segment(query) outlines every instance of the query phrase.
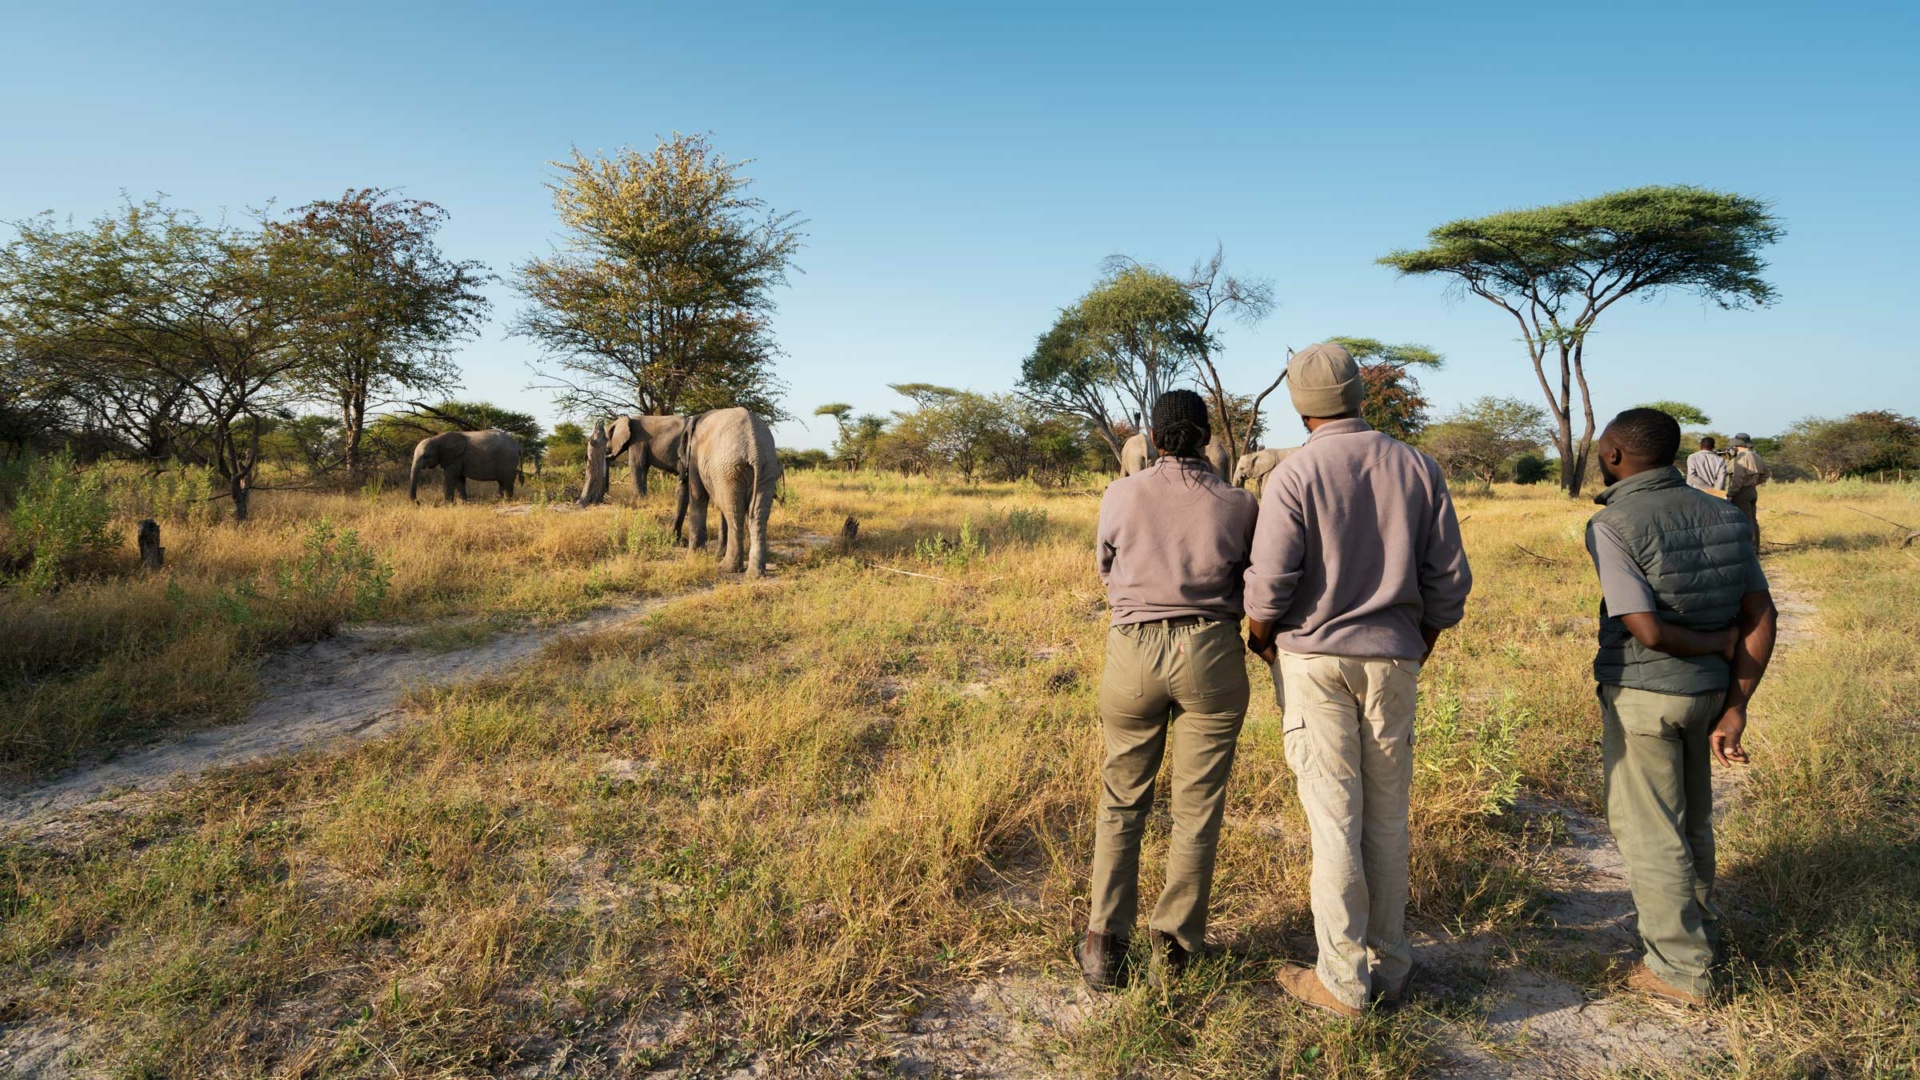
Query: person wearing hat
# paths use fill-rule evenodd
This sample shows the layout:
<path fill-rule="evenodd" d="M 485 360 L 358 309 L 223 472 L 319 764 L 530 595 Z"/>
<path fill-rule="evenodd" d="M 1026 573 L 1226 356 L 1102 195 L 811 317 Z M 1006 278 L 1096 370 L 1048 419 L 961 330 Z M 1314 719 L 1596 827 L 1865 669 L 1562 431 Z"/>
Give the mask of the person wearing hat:
<path fill-rule="evenodd" d="M 1757 517 L 1757 487 L 1768 479 L 1768 470 L 1763 460 L 1753 449 L 1751 437 L 1745 432 L 1734 435 L 1727 470 L 1727 498 L 1746 515 L 1751 526 L 1755 550 L 1759 549 L 1761 538 L 1760 526 Z"/>
<path fill-rule="evenodd" d="M 1105 749 L 1096 825 L 1088 928 L 1073 952 L 1087 985 L 1102 992 L 1129 981 L 1128 948 L 1137 914 L 1139 850 L 1163 760 L 1171 758 L 1171 829 L 1164 886 L 1149 918 L 1152 972 L 1161 977 L 1177 976 L 1204 947 L 1213 872 L 1227 784 L 1250 692 L 1239 635 L 1243 584 L 1258 507 L 1253 497 L 1217 477 L 1203 454 L 1211 436 L 1207 405 L 1190 389 L 1162 393 L 1152 407 L 1152 434 L 1160 455 L 1142 471 L 1113 481 L 1103 493 L 1095 556 L 1113 614 L 1097 701 Z"/>
<path fill-rule="evenodd" d="M 1310 828 L 1313 863 L 1310 891 L 1318 950 L 1316 967 L 1288 966 L 1278 976 L 1283 990 L 1303 1002 L 1347 1017 L 1357 1016 L 1372 1003 L 1399 1004 L 1413 970 L 1404 919 L 1409 892 L 1409 810 L 1417 675 L 1441 633 L 1461 621 L 1473 580 L 1443 472 L 1432 458 L 1372 428 L 1360 417 L 1364 388 L 1358 365 L 1340 344 L 1316 344 L 1295 355 L 1288 364 L 1289 394 L 1311 435 L 1267 477 L 1246 580 L 1249 648 L 1273 666 L 1277 695 L 1282 699 L 1284 748 Z"/>

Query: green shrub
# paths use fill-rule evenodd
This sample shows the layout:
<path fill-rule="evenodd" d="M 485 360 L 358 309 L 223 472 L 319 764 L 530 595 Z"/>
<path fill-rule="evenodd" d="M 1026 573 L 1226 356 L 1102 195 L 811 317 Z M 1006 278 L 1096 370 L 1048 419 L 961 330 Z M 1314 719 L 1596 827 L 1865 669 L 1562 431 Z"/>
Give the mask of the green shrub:
<path fill-rule="evenodd" d="M 19 574 L 22 587 L 31 592 L 47 591 L 118 548 L 118 539 L 109 529 L 112 506 L 103 473 L 80 467 L 70 456 L 63 454 L 39 459 L 31 465 L 8 519 L 12 530 L 6 554 L 10 570 Z"/>
<path fill-rule="evenodd" d="M 1041 540 L 1047 532 L 1049 520 L 1048 512 L 1043 509 L 1013 509 L 1008 512 L 1006 522 L 1007 533 L 1009 538 L 1017 542 L 1030 544 Z"/>
<path fill-rule="evenodd" d="M 1514 483 L 1525 485 L 1535 484 L 1546 480 L 1550 473 L 1550 465 L 1544 458 L 1534 454 L 1523 454 L 1514 460 L 1512 467 Z"/>
<path fill-rule="evenodd" d="M 387 594 L 393 574 L 392 566 L 362 544 L 354 530 L 337 531 L 330 520 L 322 518 L 308 525 L 300 557 L 280 563 L 273 576 L 275 606 L 284 621 L 282 632 L 299 641 L 328 632 L 345 620 L 375 616 Z M 253 599 L 235 594 L 236 602 Z"/>

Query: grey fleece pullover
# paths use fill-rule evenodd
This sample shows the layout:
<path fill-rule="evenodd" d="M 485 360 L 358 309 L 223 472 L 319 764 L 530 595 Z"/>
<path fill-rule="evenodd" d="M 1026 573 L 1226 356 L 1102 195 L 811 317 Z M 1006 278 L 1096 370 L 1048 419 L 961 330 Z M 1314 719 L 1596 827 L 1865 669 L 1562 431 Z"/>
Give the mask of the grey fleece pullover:
<path fill-rule="evenodd" d="M 1245 605 L 1248 616 L 1274 625 L 1277 648 L 1290 653 L 1419 660 L 1425 652 L 1421 628 L 1449 629 L 1461 620 L 1472 582 L 1456 516 L 1441 469 L 1433 459 L 1353 418 L 1323 424 L 1267 478 L 1245 584 Z"/>
<path fill-rule="evenodd" d="M 1258 510 L 1255 497 L 1219 479 L 1204 460 L 1162 456 L 1147 470 L 1111 482 L 1102 497 L 1096 541 L 1097 568 L 1107 588 L 1114 626 L 1199 615 L 1236 623 L 1242 616 L 1242 583 Z"/>

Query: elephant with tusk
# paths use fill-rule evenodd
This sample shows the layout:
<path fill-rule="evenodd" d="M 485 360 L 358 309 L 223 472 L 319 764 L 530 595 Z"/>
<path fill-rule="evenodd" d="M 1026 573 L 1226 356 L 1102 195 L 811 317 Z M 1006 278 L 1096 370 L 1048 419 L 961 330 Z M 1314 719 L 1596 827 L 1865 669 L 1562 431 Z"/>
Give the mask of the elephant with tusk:
<path fill-rule="evenodd" d="M 443 497 L 446 502 L 468 499 L 466 484 L 467 479 L 497 482 L 502 498 L 512 498 L 520 463 L 521 452 L 518 442 L 505 431 L 491 429 L 482 431 L 463 431 L 447 432 L 420 440 L 413 452 L 408 497 L 415 502 L 422 470 L 441 469 L 443 477 Z"/>
<path fill-rule="evenodd" d="M 1256 494 L 1263 494 L 1266 477 L 1288 456 L 1298 448 L 1278 448 L 1261 450 L 1242 455 L 1235 464 L 1230 481 L 1237 487 L 1249 480 L 1256 481 Z"/>

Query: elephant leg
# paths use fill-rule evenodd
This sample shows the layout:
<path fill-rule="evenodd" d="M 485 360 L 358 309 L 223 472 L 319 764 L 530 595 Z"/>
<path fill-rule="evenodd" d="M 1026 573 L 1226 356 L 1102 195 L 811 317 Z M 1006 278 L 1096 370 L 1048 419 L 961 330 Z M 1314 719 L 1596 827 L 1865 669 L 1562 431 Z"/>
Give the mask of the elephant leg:
<path fill-rule="evenodd" d="M 761 483 L 757 474 L 754 492 L 747 517 L 747 525 L 749 532 L 749 548 L 747 558 L 747 573 L 751 576 L 764 576 L 767 564 L 767 528 L 774 496 L 773 483 Z"/>
<path fill-rule="evenodd" d="M 445 469 L 443 473 L 443 503 L 450 504 L 455 502 L 458 491 L 458 483 L 455 473 L 450 469 Z"/>
<path fill-rule="evenodd" d="M 463 472 L 458 478 L 456 482 L 456 488 L 460 502 L 465 503 L 469 501 L 470 497 L 467 485 L 467 478 Z"/>
<path fill-rule="evenodd" d="M 502 500 L 512 499 L 517 479 L 516 475 L 510 474 L 500 481 L 500 496 Z"/>
<path fill-rule="evenodd" d="M 745 571 L 748 536 L 747 523 L 751 488 L 742 487 L 736 478 L 733 490 L 729 491 L 725 513 L 729 542 L 725 547 L 727 571 L 736 573 Z"/>
<path fill-rule="evenodd" d="M 689 547 L 696 550 L 705 548 L 708 540 L 707 531 L 708 495 L 702 486 L 696 483 L 690 495 L 688 521 Z"/>

